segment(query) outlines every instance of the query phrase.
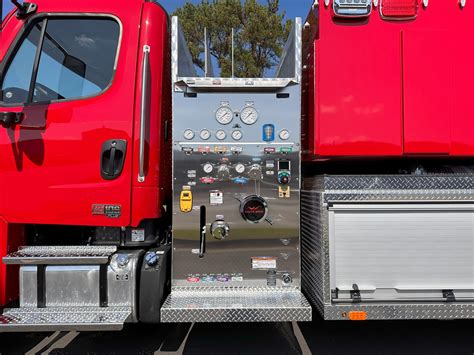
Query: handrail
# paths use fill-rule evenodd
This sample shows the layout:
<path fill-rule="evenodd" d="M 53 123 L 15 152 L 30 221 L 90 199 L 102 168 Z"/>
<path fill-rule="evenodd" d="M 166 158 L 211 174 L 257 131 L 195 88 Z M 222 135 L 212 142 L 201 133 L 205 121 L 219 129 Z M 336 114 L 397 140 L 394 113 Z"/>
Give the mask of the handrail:
<path fill-rule="evenodd" d="M 140 127 L 139 154 L 139 165 L 138 182 L 143 183 L 145 180 L 144 164 L 145 156 L 145 149 L 146 117 L 149 107 L 148 103 L 149 97 L 148 93 L 149 85 L 149 75 L 150 63 L 149 65 L 150 45 L 144 45 L 143 48 L 142 78 L 141 95 Z"/>

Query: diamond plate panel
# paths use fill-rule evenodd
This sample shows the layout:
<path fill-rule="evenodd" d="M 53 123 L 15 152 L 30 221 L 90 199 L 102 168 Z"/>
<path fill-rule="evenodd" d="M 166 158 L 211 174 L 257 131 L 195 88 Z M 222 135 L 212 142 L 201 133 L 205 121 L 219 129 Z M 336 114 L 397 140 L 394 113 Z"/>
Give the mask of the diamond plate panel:
<path fill-rule="evenodd" d="M 64 263 L 69 264 L 74 264 L 78 263 L 83 264 L 94 264 L 98 263 L 104 264 L 108 262 L 109 258 L 118 248 L 114 246 L 25 246 L 27 247 L 22 247 L 17 251 L 10 254 L 3 258 L 3 263 L 8 264 L 60 264 Z"/>
<path fill-rule="evenodd" d="M 444 320 L 457 319 L 474 319 L 474 304 L 379 304 L 377 305 L 328 305 L 324 307 L 324 319 L 329 320 L 348 320 L 349 311 L 362 311 L 367 312 L 367 320 L 401 320 L 434 319 Z"/>
<path fill-rule="evenodd" d="M 122 329 L 124 323 L 131 314 L 132 310 L 128 307 L 112 307 L 108 308 L 98 307 L 64 307 L 42 308 L 25 307 L 14 309 L 7 309 L 0 317 L 0 332 L 35 331 L 48 331 L 71 330 L 93 331 L 98 330 L 118 330 Z"/>
<path fill-rule="evenodd" d="M 329 218 L 327 204 L 332 202 L 343 201 L 420 201 L 429 202 L 452 201 L 474 201 L 474 175 L 442 175 L 436 176 L 389 175 L 385 176 L 318 176 L 304 180 L 301 196 L 302 216 L 301 220 L 302 238 L 302 266 L 303 270 L 302 287 L 303 291 L 326 320 L 339 320 L 346 319 L 349 311 L 368 311 L 368 319 L 472 319 L 474 315 L 474 304 L 450 304 L 446 303 L 426 304 L 408 304 L 394 303 L 386 304 L 336 305 L 331 303 L 329 259 Z"/>
<path fill-rule="evenodd" d="M 311 321 L 311 307 L 299 290 L 295 289 L 288 290 L 257 288 L 228 289 L 220 288 L 175 288 L 165 302 L 161 310 L 161 322 L 266 322 L 289 321 Z"/>

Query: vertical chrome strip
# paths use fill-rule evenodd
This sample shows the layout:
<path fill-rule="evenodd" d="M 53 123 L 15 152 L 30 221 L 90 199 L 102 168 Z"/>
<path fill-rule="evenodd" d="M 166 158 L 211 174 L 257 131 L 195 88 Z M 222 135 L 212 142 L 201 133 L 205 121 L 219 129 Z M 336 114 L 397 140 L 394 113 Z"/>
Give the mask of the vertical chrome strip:
<path fill-rule="evenodd" d="M 149 64 L 150 46 L 144 44 L 143 49 L 142 78 L 141 95 L 140 127 L 139 160 L 139 167 L 138 182 L 144 182 L 145 180 L 144 166 L 145 154 L 145 148 L 146 116 L 148 112 L 149 107 L 148 103 L 149 97 L 148 92 L 149 82 Z"/>

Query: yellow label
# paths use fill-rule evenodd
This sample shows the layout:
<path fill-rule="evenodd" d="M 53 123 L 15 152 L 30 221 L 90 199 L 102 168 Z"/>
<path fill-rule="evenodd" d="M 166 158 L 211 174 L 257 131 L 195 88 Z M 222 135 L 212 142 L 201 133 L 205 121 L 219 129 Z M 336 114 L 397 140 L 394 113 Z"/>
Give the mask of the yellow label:
<path fill-rule="evenodd" d="M 192 211 L 193 205 L 193 199 L 192 192 L 188 186 L 187 188 L 182 190 L 180 194 L 180 208 L 181 212 L 187 213 Z"/>

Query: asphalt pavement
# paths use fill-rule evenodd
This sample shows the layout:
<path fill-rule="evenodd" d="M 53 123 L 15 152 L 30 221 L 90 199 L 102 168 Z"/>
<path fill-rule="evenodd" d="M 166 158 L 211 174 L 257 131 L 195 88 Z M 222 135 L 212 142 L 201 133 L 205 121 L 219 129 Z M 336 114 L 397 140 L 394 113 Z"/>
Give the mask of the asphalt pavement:
<path fill-rule="evenodd" d="M 298 354 L 305 353 L 322 354 L 458 354 L 474 355 L 474 321 L 401 321 L 325 322 L 318 318 L 311 323 L 234 323 L 136 325 L 128 324 L 122 332 L 101 332 L 87 333 L 67 332 L 45 333 L 8 333 L 0 334 L 0 354 L 46 354 L 63 355 L 78 354 L 97 355 L 104 354 L 108 355 L 135 354 L 144 355 L 166 353 L 181 354 Z"/>

